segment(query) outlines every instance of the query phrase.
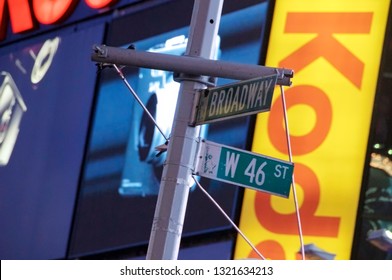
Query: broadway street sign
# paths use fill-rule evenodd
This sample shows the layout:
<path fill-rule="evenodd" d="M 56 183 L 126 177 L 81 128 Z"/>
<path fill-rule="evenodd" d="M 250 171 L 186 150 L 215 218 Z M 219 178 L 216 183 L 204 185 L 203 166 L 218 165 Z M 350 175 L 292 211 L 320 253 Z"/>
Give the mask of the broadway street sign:
<path fill-rule="evenodd" d="M 195 174 L 205 177 L 261 191 L 288 198 L 292 181 L 293 167 L 292 163 L 269 157 L 243 150 L 203 140 L 200 144 L 201 145 L 198 154 L 198 160 L 195 169 Z"/>
<path fill-rule="evenodd" d="M 199 125 L 212 122 L 253 114 L 270 110 L 272 98 L 277 79 L 277 75 L 272 75 L 264 77 L 252 79 L 218 87 L 202 90 L 200 94 L 196 115 L 195 125 Z"/>

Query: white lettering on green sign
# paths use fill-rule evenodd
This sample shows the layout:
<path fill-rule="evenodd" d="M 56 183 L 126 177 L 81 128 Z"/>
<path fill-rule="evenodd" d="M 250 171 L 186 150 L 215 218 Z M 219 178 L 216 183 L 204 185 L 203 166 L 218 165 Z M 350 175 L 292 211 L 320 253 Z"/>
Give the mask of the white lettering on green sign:
<path fill-rule="evenodd" d="M 216 90 L 209 93 L 212 95 L 208 110 L 208 118 L 210 118 L 218 115 L 229 114 L 239 111 L 246 110 L 251 110 L 255 108 L 265 106 L 266 104 L 268 93 L 275 84 L 273 79 L 258 81 L 240 86 L 240 85 L 231 87 L 227 89 Z"/>
<path fill-rule="evenodd" d="M 200 96 L 197 107 L 194 123 L 197 125 L 236 117 L 248 115 L 266 111 L 270 109 L 273 94 L 277 79 L 277 75 L 265 76 L 267 77 L 256 78 L 227 85 L 203 90 L 200 92 Z"/>
<path fill-rule="evenodd" d="M 263 191 L 285 197 L 289 197 L 293 171 L 293 164 L 289 162 L 247 151 L 207 141 L 202 141 L 198 157 L 200 159 L 195 166 L 196 174 L 202 176 L 241 186 Z"/>

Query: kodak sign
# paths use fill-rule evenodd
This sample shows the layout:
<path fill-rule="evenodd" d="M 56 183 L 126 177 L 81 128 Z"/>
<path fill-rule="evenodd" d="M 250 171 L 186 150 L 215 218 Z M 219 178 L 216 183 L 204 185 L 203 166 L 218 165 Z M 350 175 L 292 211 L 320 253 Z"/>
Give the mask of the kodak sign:
<path fill-rule="evenodd" d="M 312 243 L 321 249 L 335 255 L 335 259 L 350 259 L 360 190 L 374 99 L 389 5 L 390 0 L 276 0 L 268 51 L 266 65 L 294 69 L 295 75 L 292 87 L 285 91 L 294 164 L 294 170 L 304 243 L 308 245 Z M 288 199 L 246 189 L 244 197 L 240 228 L 265 257 L 271 259 L 297 259 L 300 246 L 298 227 L 292 192 Z M 280 91 L 274 93 L 270 114 L 258 114 L 252 150 L 256 152 L 288 160 Z M 257 257 L 242 238 L 238 237 L 235 254 L 236 259 Z"/>
<path fill-rule="evenodd" d="M 5 39 L 7 29 L 9 22 L 11 25 L 11 29 L 13 34 L 23 33 L 35 29 L 37 24 L 52 25 L 61 22 L 73 13 L 76 6 L 82 0 L 4 0 L 0 0 L 0 40 Z M 95 9 L 99 9 L 107 7 L 116 3 L 119 0 L 84 0 L 85 4 L 90 8 Z"/>

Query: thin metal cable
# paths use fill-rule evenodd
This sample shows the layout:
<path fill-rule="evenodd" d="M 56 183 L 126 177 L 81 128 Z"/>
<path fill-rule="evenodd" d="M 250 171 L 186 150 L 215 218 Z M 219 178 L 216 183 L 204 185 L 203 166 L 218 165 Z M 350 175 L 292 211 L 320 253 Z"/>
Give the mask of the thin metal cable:
<path fill-rule="evenodd" d="M 126 79 L 122 72 L 118 67 L 117 65 L 113 64 L 113 68 L 114 67 L 126 86 L 143 109 L 149 117 L 153 122 L 156 127 L 165 139 L 167 141 L 169 140 L 158 125 L 156 121 L 140 99 L 137 94 L 133 89 Z"/>
<path fill-rule="evenodd" d="M 305 260 L 305 253 L 303 239 L 301 220 L 299 210 L 297 194 L 294 173 L 293 171 L 292 178 L 292 183 L 294 200 L 296 212 L 297 222 L 299 234 L 301 250 L 302 259 Z M 287 113 L 287 109 L 285 95 L 283 87 L 284 86 L 280 86 L 282 102 L 283 112 L 285 124 L 286 137 L 287 145 L 288 150 L 289 160 L 291 163 L 293 162 L 291 145 L 289 129 Z"/>
<path fill-rule="evenodd" d="M 220 206 L 207 191 L 203 188 L 193 174 L 192 177 L 195 182 L 200 189 L 213 203 L 225 217 L 231 224 L 236 230 L 244 239 L 255 252 L 261 259 L 265 260 L 265 258 L 257 249 L 251 242 L 242 232 L 237 226 L 230 218 Z"/>

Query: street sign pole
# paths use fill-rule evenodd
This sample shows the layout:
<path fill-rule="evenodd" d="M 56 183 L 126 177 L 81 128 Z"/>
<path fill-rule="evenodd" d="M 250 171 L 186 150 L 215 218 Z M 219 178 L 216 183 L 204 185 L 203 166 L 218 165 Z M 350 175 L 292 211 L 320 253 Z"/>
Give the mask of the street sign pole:
<path fill-rule="evenodd" d="M 202 77 L 197 77 L 201 82 L 194 82 L 195 77 L 192 75 L 192 81 L 187 79 L 186 75 L 183 75 L 172 128 L 168 149 L 167 158 L 164 166 L 152 228 L 147 255 L 147 259 L 177 259 L 182 232 L 186 208 L 189 192 L 192 182 L 192 171 L 197 150 L 199 133 L 199 127 L 189 126 L 192 114 L 194 103 L 194 98 L 196 91 L 205 88 Z M 191 22 L 188 43 L 185 56 L 205 58 L 212 58 L 214 49 L 213 47 L 218 30 L 220 21 L 223 0 L 195 0 Z"/>
<path fill-rule="evenodd" d="M 177 74 L 175 79 L 181 83 L 171 134 L 169 141 L 166 160 L 163 170 L 147 255 L 147 259 L 177 259 L 188 197 L 195 165 L 195 158 L 198 152 L 200 124 L 225 118 L 229 118 L 235 115 L 244 115 L 269 110 L 272 85 L 269 81 L 257 82 L 258 90 L 254 102 L 251 95 L 245 91 L 247 81 L 241 89 L 246 93 L 239 95 L 233 88 L 233 100 L 230 102 L 230 88 L 226 90 L 228 94 L 218 94 L 221 99 L 215 100 L 216 96 L 203 100 L 223 109 L 208 113 L 210 119 L 197 122 L 195 111 L 201 106 L 197 103 L 201 91 L 211 84 L 209 77 L 219 77 L 240 80 L 260 79 L 266 76 L 277 75 L 273 85 L 290 86 L 294 71 L 290 69 L 278 68 L 221 61 L 211 59 L 214 55 L 214 43 L 217 36 L 223 4 L 223 0 L 195 0 L 191 22 L 186 53 L 181 56 L 139 51 L 102 45 L 95 45 L 91 57 L 93 61 L 103 64 L 125 65 L 171 71 Z M 255 177 L 261 180 L 262 167 L 257 167 Z M 244 175 L 252 174 L 253 167 L 250 162 Z M 277 167 L 276 172 L 285 172 L 286 168 Z M 225 102 L 230 103 L 231 106 L 222 107 Z M 242 110 L 246 100 L 246 109 Z M 235 157 L 244 157 L 235 153 Z"/>

